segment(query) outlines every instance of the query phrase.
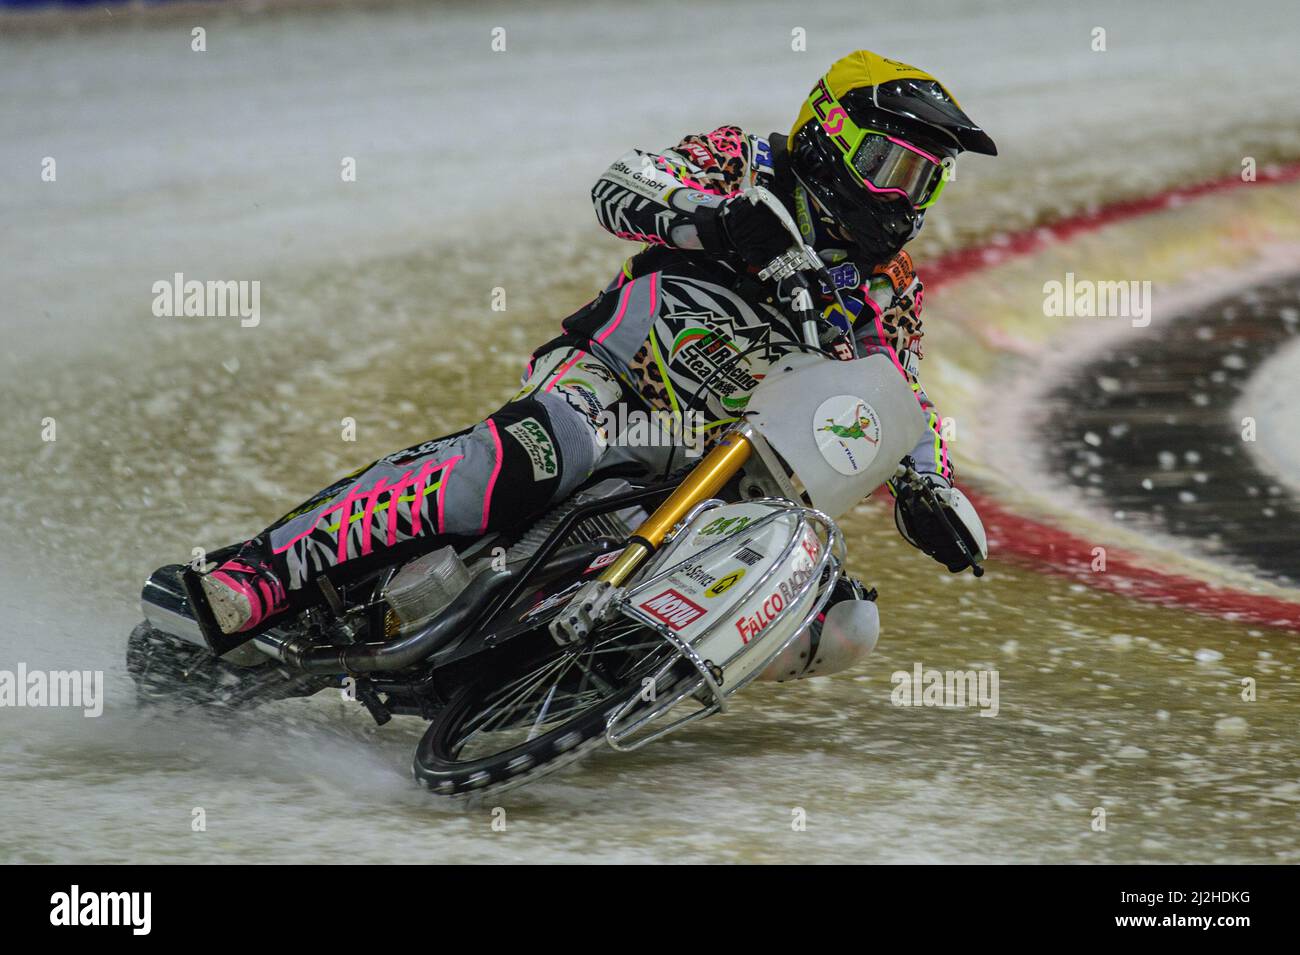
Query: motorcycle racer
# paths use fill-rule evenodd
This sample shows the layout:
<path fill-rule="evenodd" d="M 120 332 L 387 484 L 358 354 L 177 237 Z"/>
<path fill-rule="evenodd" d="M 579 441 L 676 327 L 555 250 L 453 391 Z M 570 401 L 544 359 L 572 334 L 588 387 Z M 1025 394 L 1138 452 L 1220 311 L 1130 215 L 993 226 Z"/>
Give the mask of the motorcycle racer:
<path fill-rule="evenodd" d="M 932 429 L 910 455 L 913 468 L 940 492 L 952 487 L 953 474 L 940 415 L 920 385 L 923 287 L 904 245 L 920 231 L 926 212 L 943 190 L 952 161 L 964 150 L 996 156 L 995 145 L 933 76 L 915 67 L 863 50 L 836 61 L 807 97 L 788 136 L 761 136 L 732 125 L 693 135 L 658 153 L 633 149 L 603 172 L 591 191 L 598 222 L 613 235 L 643 243 L 604 290 L 563 322 L 563 333 L 534 352 L 518 393 L 499 410 L 463 431 L 395 452 L 338 480 L 248 542 L 233 557 L 200 578 L 202 593 L 222 633 L 253 632 L 283 611 L 318 577 L 363 570 L 370 562 L 435 548 L 450 538 L 477 536 L 530 521 L 600 469 L 635 464 L 652 474 L 663 464 L 660 450 L 612 443 L 605 425 L 611 410 L 628 407 L 701 418 L 714 435 L 739 418 L 768 365 L 803 340 L 783 307 L 789 290 L 758 279 L 756 272 L 788 248 L 791 240 L 774 213 L 744 196 L 742 187 L 762 185 L 779 197 L 828 266 L 835 288 L 821 287 L 821 313 L 840 333 L 835 349 L 843 357 L 885 354 L 909 383 Z M 949 522 L 966 537 L 965 553 L 911 490 L 895 496 L 895 519 L 904 538 L 955 572 L 967 567 L 976 539 L 949 508 Z"/>

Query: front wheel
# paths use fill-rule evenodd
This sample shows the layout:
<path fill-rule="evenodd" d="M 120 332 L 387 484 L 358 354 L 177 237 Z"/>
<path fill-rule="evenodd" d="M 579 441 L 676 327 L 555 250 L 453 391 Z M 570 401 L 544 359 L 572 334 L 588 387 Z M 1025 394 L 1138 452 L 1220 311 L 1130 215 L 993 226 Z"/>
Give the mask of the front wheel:
<path fill-rule="evenodd" d="M 522 785 L 578 760 L 602 742 L 608 721 L 614 713 L 641 694 L 651 700 L 679 678 L 674 668 L 656 682 L 650 680 L 675 653 L 660 637 L 637 623 L 620 618 L 596 630 L 586 641 L 571 647 L 557 647 L 544 625 L 512 642 L 525 648 L 503 648 L 503 657 L 489 671 L 457 693 L 429 727 L 416 749 L 413 768 L 416 780 L 436 794 L 448 796 L 502 792 Z"/>

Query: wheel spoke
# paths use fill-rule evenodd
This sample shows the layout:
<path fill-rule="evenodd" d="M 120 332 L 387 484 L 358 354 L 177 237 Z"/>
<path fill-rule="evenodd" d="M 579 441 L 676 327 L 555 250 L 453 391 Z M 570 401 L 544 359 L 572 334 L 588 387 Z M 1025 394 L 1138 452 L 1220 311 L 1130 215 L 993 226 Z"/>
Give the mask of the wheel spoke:
<path fill-rule="evenodd" d="M 540 687 L 554 671 L 565 663 L 565 659 L 561 657 L 550 661 L 542 667 L 506 686 L 487 703 L 489 708 L 498 710 L 499 717 L 495 720 L 489 718 L 482 728 L 485 729 L 494 722 L 499 725 L 504 717 L 514 712 L 518 704 L 529 697 L 532 692 Z M 513 693 L 508 701 L 502 704 L 501 697 Z"/>
<path fill-rule="evenodd" d="M 644 628 L 632 620 L 613 621 L 608 629 L 598 632 L 591 643 L 583 646 L 554 649 L 554 654 L 532 662 L 522 674 L 511 678 L 481 699 L 461 722 L 446 746 L 453 760 L 472 761 L 510 750 L 550 732 L 628 688 L 629 679 L 662 656 L 654 651 L 667 649 L 663 640 L 648 636 Z"/>
<path fill-rule="evenodd" d="M 550 678 L 552 691 L 558 686 L 560 681 L 572 666 L 572 657 L 567 655 L 550 661 L 538 670 L 522 678 L 524 684 L 522 688 L 518 689 L 506 704 L 496 703 L 488 703 L 488 710 L 480 713 L 478 717 L 485 717 L 480 725 L 476 728 L 476 732 L 488 732 L 494 727 L 501 729 L 511 716 L 519 712 L 524 702 Z M 531 706 L 520 714 L 520 720 L 527 720 L 532 710 Z M 506 692 L 519 685 L 520 681 L 508 684 Z"/>
<path fill-rule="evenodd" d="M 466 719 L 462 731 L 466 735 L 461 745 L 470 738 L 480 732 L 488 732 L 490 724 L 497 723 L 514 711 L 514 700 L 508 705 L 503 706 L 498 697 L 481 703 L 478 710 L 473 716 Z M 534 679 L 534 684 L 544 677 Z"/>
<path fill-rule="evenodd" d="M 574 659 L 570 654 L 566 659 L 563 668 L 552 679 L 549 690 L 544 698 L 536 703 L 525 712 L 522 718 L 526 720 L 536 710 L 544 710 L 549 704 L 550 700 L 558 689 L 563 677 L 571 670 Z"/>
<path fill-rule="evenodd" d="M 554 697 L 558 685 L 553 684 L 546 697 L 536 719 L 533 724 L 526 739 L 530 741 L 538 735 L 540 726 L 543 724 L 549 706 Z"/>

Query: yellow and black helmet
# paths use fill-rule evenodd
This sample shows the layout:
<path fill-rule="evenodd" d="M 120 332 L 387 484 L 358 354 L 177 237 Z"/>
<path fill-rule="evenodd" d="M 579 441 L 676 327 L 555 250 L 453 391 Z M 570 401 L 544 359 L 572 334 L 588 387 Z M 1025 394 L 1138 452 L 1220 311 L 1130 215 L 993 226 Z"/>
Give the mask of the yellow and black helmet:
<path fill-rule="evenodd" d="M 963 150 L 996 156 L 996 145 L 969 117 L 937 78 L 913 66 L 866 51 L 856 51 L 837 61 L 807 96 L 792 129 L 789 144 L 792 172 L 823 208 L 869 256 L 883 260 L 895 253 L 919 228 L 925 210 L 936 201 L 949 177 L 946 168 Z"/>

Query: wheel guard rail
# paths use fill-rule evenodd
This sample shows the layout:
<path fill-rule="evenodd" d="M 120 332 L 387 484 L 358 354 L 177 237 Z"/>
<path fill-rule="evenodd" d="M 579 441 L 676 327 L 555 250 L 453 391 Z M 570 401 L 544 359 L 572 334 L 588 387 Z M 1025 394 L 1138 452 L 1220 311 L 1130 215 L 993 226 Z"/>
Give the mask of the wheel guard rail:
<path fill-rule="evenodd" d="M 606 741 L 617 751 L 632 751 L 708 715 L 725 711 L 727 698 L 747 685 L 810 626 L 829 599 L 847 556 L 843 535 L 833 520 L 823 512 L 773 497 L 746 502 L 769 505 L 773 510 L 742 529 L 665 567 L 656 569 L 650 577 L 633 585 L 618 599 L 617 611 L 659 635 L 675 652 L 652 676 L 656 698 L 648 704 L 640 694 L 624 704 L 607 720 Z M 705 554 L 734 544 L 734 539 L 793 511 L 799 517 L 781 554 L 731 605 L 737 609 L 762 590 L 784 566 L 810 526 L 820 529 L 821 552 L 790 606 L 796 606 L 813 588 L 821 588 L 798 628 L 789 637 L 777 641 L 776 628 L 769 628 L 720 664 L 711 665 L 695 650 L 721 626 L 731 621 L 731 612 L 719 614 L 719 619 L 687 642 L 667 626 L 632 604 L 643 592 L 661 583 L 668 575 Z M 725 671 L 742 655 L 761 653 L 761 662 L 737 682 L 726 684 Z M 693 510 L 669 539 L 691 532 L 704 512 L 724 502 L 711 500 Z M 636 736 L 692 698 L 701 707 Z M 697 678 L 684 680 L 675 686 L 668 684 L 671 673 L 683 659 L 693 667 Z M 661 699 L 660 690 L 672 691 Z"/>

